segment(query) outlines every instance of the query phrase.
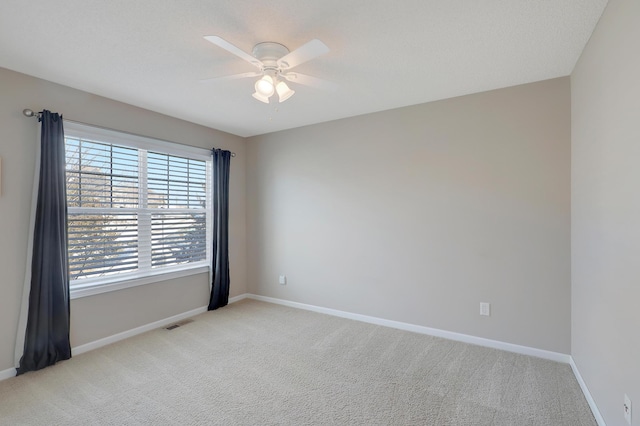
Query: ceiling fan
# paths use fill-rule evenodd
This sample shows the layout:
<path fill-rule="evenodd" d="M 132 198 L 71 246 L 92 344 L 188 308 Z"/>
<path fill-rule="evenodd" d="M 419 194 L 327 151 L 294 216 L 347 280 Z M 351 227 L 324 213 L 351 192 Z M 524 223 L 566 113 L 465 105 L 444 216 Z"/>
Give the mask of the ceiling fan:
<path fill-rule="evenodd" d="M 299 65 L 328 52 L 329 48 L 320 40 L 314 39 L 291 52 L 286 46 L 275 42 L 263 42 L 255 45 L 251 55 L 218 36 L 203 36 L 206 40 L 224 49 L 249 63 L 258 69 L 258 71 L 237 74 L 207 79 L 201 81 L 220 81 L 254 77 L 260 77 L 255 84 L 255 92 L 252 96 L 261 102 L 268 103 L 271 96 L 277 91 L 279 102 L 284 102 L 296 93 L 286 84 L 285 80 L 291 82 L 318 88 L 329 89 L 335 88 L 334 83 L 311 76 L 289 71 Z"/>

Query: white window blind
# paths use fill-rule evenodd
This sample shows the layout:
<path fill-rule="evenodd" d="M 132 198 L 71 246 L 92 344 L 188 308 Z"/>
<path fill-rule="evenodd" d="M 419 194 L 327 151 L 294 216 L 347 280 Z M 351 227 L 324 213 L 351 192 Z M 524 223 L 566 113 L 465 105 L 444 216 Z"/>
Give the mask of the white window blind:
<path fill-rule="evenodd" d="M 210 191 L 211 161 L 207 151 L 74 123 L 65 124 L 69 251 L 71 288 L 102 284 L 171 272 L 180 269 L 208 266 L 211 237 L 210 214 Z"/>

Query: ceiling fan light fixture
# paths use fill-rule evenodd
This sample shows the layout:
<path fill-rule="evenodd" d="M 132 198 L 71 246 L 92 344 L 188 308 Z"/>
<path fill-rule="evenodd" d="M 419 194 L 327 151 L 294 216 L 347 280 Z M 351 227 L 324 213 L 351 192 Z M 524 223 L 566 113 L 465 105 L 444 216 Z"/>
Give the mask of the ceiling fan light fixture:
<path fill-rule="evenodd" d="M 221 36 L 204 36 L 205 39 L 223 49 L 256 67 L 259 71 L 249 72 L 208 79 L 202 81 L 225 80 L 233 80 L 248 77 L 261 77 L 254 83 L 255 91 L 252 96 L 261 102 L 269 104 L 271 96 L 277 92 L 280 104 L 285 101 L 296 93 L 282 79 L 309 86 L 323 88 L 334 85 L 315 77 L 290 72 L 290 70 L 319 56 L 328 53 L 329 49 L 324 43 L 317 39 L 312 40 L 292 51 L 282 44 L 274 42 L 262 42 L 255 45 L 251 55 L 220 37 Z"/>
<path fill-rule="evenodd" d="M 255 84 L 255 88 L 256 92 L 266 98 L 268 98 L 274 94 L 274 81 L 272 77 L 268 75 L 264 75 L 263 77 L 258 80 Z"/>
<path fill-rule="evenodd" d="M 260 93 L 256 91 L 256 92 L 252 94 L 253 97 L 258 100 L 264 103 L 269 103 L 269 97 L 265 96 Z"/>
<path fill-rule="evenodd" d="M 285 101 L 295 94 L 295 91 L 289 88 L 287 84 L 283 81 L 281 81 L 277 83 L 276 88 L 277 94 L 278 92 L 279 102 L 281 103 Z"/>

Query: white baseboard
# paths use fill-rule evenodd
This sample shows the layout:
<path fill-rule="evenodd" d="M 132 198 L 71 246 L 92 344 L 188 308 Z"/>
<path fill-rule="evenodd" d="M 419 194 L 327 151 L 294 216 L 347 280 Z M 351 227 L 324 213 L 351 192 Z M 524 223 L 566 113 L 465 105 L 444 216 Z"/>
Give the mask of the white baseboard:
<path fill-rule="evenodd" d="M 570 357 L 570 365 L 576 378 L 592 412 L 596 421 L 599 426 L 607 426 L 595 402 L 574 361 L 573 357 Z"/>
<path fill-rule="evenodd" d="M 76 356 L 81 354 L 142 333 L 171 324 L 202 313 L 207 312 L 207 307 L 205 306 L 157 321 L 129 330 L 91 342 L 81 345 L 72 348 L 72 355 Z M 0 381 L 16 376 L 16 369 L 12 368 L 6 370 L 0 371 Z M 230 298 L 228 303 L 231 304 L 247 298 L 248 294 L 244 294 Z"/>
<path fill-rule="evenodd" d="M 245 293 L 231 298 L 229 298 L 228 303 L 231 304 L 247 298 L 249 294 Z"/>
<path fill-rule="evenodd" d="M 327 308 L 253 294 L 246 293 L 241 295 L 230 298 L 228 303 L 231 304 L 247 298 L 340 317 L 419 333 L 492 348 L 551 360 L 564 363 L 569 363 L 585 397 L 599 426 L 607 426 L 573 359 L 570 355 L 534 348 L 504 342 L 427 327 L 358 314 Z M 79 346 L 72 348 L 73 355 L 78 355 L 139 334 L 206 312 L 208 308 L 205 306 L 167 318 Z M 16 368 L 0 371 L 0 381 L 16 376 Z"/>
<path fill-rule="evenodd" d="M 162 327 L 205 312 L 207 311 L 207 307 L 205 306 L 176 315 L 138 327 L 82 345 L 72 348 L 72 355 L 75 356 L 116 342 L 149 331 Z"/>
<path fill-rule="evenodd" d="M 12 368 L 1 371 L 0 372 L 0 381 L 16 376 L 16 370 L 15 368 Z"/>
<path fill-rule="evenodd" d="M 107 345 L 149 331 L 189 318 L 202 313 L 207 312 L 207 306 L 203 306 L 180 314 L 151 323 L 104 338 L 85 344 L 72 348 L 72 354 L 75 356 Z M 246 298 L 248 294 L 243 294 L 229 299 L 228 303 L 231 304 Z"/>
<path fill-rule="evenodd" d="M 251 294 L 247 294 L 246 297 L 252 299 L 316 312 L 340 317 L 394 328 L 448 339 L 512 352 L 551 360 L 564 363 L 570 363 L 570 355 L 514 344 L 489 339 L 453 332 L 380 318 L 306 304 L 280 299 Z"/>

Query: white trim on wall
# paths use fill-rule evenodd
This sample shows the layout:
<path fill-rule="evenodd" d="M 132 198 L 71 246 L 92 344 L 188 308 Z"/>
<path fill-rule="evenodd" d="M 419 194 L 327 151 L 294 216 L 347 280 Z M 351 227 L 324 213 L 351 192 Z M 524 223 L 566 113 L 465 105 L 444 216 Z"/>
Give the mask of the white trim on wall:
<path fill-rule="evenodd" d="M 107 345 L 149 331 L 198 315 L 207 311 L 207 306 L 204 306 L 157 321 L 129 330 L 110 336 L 82 345 L 72 348 L 72 355 L 75 356 Z M 246 293 L 242 295 L 230 298 L 228 304 L 234 303 L 247 297 Z"/>
<path fill-rule="evenodd" d="M 537 357 L 559 362 L 566 363 L 570 363 L 570 355 L 561 353 L 503 342 L 479 337 L 422 326 L 364 315 L 311 305 L 258 295 L 249 294 L 245 297 L 256 300 L 312 311 L 340 317 L 394 328 L 443 338 L 451 340 L 483 346 L 515 353 Z"/>
<path fill-rule="evenodd" d="M 13 377 L 16 375 L 16 368 L 12 368 L 1 371 L 0 372 L 0 381 Z"/>
<path fill-rule="evenodd" d="M 229 299 L 229 305 L 247 298 L 335 316 L 354 320 L 448 339 L 541 358 L 569 364 L 590 407 L 598 426 L 607 426 L 580 373 L 573 359 L 570 355 L 534 348 L 504 342 L 458 333 L 374 317 L 280 299 L 246 293 Z M 139 334 L 156 329 L 187 318 L 206 312 L 208 307 L 204 306 L 123 332 L 76 347 L 72 349 L 73 356 L 78 355 Z M 0 372 L 0 381 L 16 376 L 16 368 L 11 368 Z"/>
<path fill-rule="evenodd" d="M 205 306 L 179 314 L 160 320 L 116 334 L 72 348 L 72 356 L 76 356 L 81 354 L 110 344 L 159 328 L 205 312 L 207 311 L 207 307 Z"/>
<path fill-rule="evenodd" d="M 564 363 L 572 362 L 570 355 L 529 347 L 499 341 L 458 333 L 427 327 L 343 311 L 263 296 L 252 294 L 243 294 L 229 299 L 230 304 L 247 298 L 316 312 L 364 322 L 448 339 L 507 351 L 551 360 Z M 85 344 L 73 348 L 71 353 L 75 356 L 142 333 L 206 312 L 208 308 L 205 306 L 132 329 Z M 0 371 L 0 380 L 15 376 L 15 369 Z M 581 386 L 585 390 L 584 382 L 578 379 Z M 572 363 L 572 368 L 577 372 L 577 368 Z M 586 400 L 591 400 L 589 395 Z"/>
<path fill-rule="evenodd" d="M 607 426 L 587 386 L 583 379 L 573 358 L 574 357 L 570 357 L 570 365 L 584 395 L 598 425 L 601 426 Z"/>
<path fill-rule="evenodd" d="M 582 377 L 573 359 L 570 355 L 534 348 L 504 342 L 406 323 L 353 313 L 280 299 L 246 293 L 229 299 L 229 305 L 247 298 L 335 316 L 369 323 L 448 339 L 541 358 L 569 364 L 575 376 L 599 426 L 607 426 Z M 78 355 L 139 334 L 156 329 L 187 318 L 206 312 L 208 307 L 204 306 L 123 332 L 76 347 L 72 349 L 73 356 Z M 15 368 L 0 371 L 0 381 L 16 376 Z"/>
<path fill-rule="evenodd" d="M 228 303 L 231 304 L 237 302 L 246 298 L 248 298 L 249 294 L 246 293 L 244 294 L 230 298 L 229 297 Z"/>
<path fill-rule="evenodd" d="M 569 364 L 577 380 L 598 425 L 607 426 L 573 359 L 570 355 L 524 346 L 463 334 L 406 323 L 358 314 L 291 301 L 252 294 L 241 295 L 239 300 L 245 298 L 297 308 L 340 317 L 419 333 L 492 348 Z"/>
<path fill-rule="evenodd" d="M 132 329 L 85 344 L 72 348 L 72 355 L 75 356 L 116 342 L 149 331 L 189 318 L 202 313 L 207 312 L 207 306 L 204 306 L 160 320 Z M 16 368 L 11 368 L 6 370 L 0 371 L 0 381 L 16 376 Z M 229 304 L 239 301 L 248 297 L 247 293 L 229 299 Z"/>

